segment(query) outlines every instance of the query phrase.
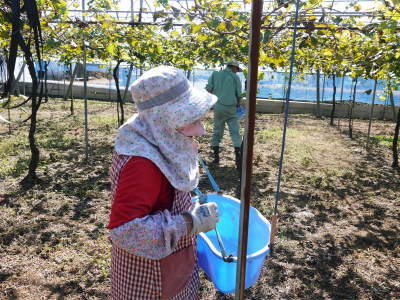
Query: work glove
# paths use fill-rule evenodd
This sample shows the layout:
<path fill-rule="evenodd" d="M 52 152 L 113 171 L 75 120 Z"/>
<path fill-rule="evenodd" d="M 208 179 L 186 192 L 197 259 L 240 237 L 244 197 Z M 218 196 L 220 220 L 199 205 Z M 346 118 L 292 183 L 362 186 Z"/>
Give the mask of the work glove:
<path fill-rule="evenodd" d="M 202 204 L 201 205 L 199 201 L 195 201 L 186 213 L 190 215 L 192 219 L 193 224 L 191 234 L 197 234 L 201 232 L 207 232 L 215 228 L 216 224 L 219 220 L 218 212 L 218 208 L 216 203 L 212 202 Z"/>

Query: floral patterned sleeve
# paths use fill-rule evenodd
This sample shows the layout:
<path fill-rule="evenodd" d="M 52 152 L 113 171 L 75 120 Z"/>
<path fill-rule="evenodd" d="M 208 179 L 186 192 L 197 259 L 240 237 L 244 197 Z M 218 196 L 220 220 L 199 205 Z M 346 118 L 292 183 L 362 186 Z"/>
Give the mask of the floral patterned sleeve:
<path fill-rule="evenodd" d="M 111 240 L 124 250 L 131 254 L 149 259 L 161 259 L 172 253 L 174 248 L 182 237 L 187 234 L 187 228 L 183 215 L 172 215 L 169 210 L 164 210 L 144 217 L 135 219 L 111 230 L 110 235 Z"/>

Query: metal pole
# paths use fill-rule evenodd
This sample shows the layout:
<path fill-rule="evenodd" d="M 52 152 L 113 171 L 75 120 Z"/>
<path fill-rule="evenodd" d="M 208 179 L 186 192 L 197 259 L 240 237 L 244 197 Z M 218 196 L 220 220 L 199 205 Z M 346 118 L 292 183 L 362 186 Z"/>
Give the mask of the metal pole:
<path fill-rule="evenodd" d="M 131 7 L 131 20 L 134 21 L 134 1 L 132 0 L 130 1 Z"/>
<path fill-rule="evenodd" d="M 111 97 L 111 84 L 112 68 L 112 63 L 110 60 L 109 67 L 109 71 L 110 73 L 108 74 L 109 88 L 109 98 L 110 104 L 112 100 Z"/>
<path fill-rule="evenodd" d="M 248 234 L 249 215 L 251 191 L 252 163 L 253 155 L 255 120 L 257 85 L 259 56 L 261 18 L 263 5 L 263 0 L 254 0 L 252 3 L 250 31 L 249 66 L 248 79 L 247 102 L 246 127 L 244 139 L 243 155 L 246 163 L 242 163 L 241 189 L 240 223 L 238 249 L 238 258 L 236 274 L 236 285 L 235 300 L 243 299 L 244 296 L 247 252 Z"/>
<path fill-rule="evenodd" d="M 22 75 L 23 79 L 23 95 L 26 95 L 26 89 L 25 85 L 26 87 L 25 76 L 25 69 Z M 23 58 L 24 64 L 26 64 L 25 62 L 25 58 L 24 60 Z"/>
<path fill-rule="evenodd" d="M 341 86 L 341 92 L 340 99 L 342 102 L 343 98 L 343 94 L 344 84 L 345 74 L 343 74 Z"/>
<path fill-rule="evenodd" d="M 139 11 L 138 22 L 141 23 L 142 21 L 143 4 L 143 0 L 140 0 L 140 6 Z M 143 69 L 142 66 L 143 66 L 141 63 L 140 70 L 140 77 L 143 73 Z"/>
<path fill-rule="evenodd" d="M 143 4 L 143 0 L 140 0 L 140 5 L 139 12 L 138 21 L 140 24 L 142 20 Z"/>
<path fill-rule="evenodd" d="M 12 133 L 11 128 L 11 114 L 10 110 L 11 100 L 11 93 L 9 93 L 8 96 L 8 103 L 7 108 L 8 114 L 8 118 L 9 124 L 8 122 L 9 130 L 9 134 L 11 134 Z"/>
<path fill-rule="evenodd" d="M 283 163 L 285 147 L 286 136 L 288 120 L 291 87 L 293 75 L 294 61 L 295 50 L 295 46 L 297 30 L 297 25 L 299 8 L 299 4 L 300 0 L 296 0 L 296 5 L 295 20 L 294 24 L 293 37 L 291 54 L 290 63 L 290 70 L 288 82 L 288 87 L 286 95 L 285 116 L 284 121 L 282 142 L 280 158 L 279 163 L 277 186 L 275 197 L 275 201 L 274 210 L 272 218 L 270 241 L 271 248 L 275 241 L 275 234 L 277 230 L 278 212 L 278 207 L 280 199 L 280 189 L 283 166 Z"/>
<path fill-rule="evenodd" d="M 86 59 L 86 45 L 85 34 L 83 31 L 83 65 L 84 71 L 83 69 L 84 81 L 84 104 L 85 124 L 85 156 L 86 162 L 88 159 L 89 146 L 88 135 L 88 111 L 87 90 L 87 80 Z M 82 0 L 82 2 L 83 22 L 85 22 L 85 0 Z"/>

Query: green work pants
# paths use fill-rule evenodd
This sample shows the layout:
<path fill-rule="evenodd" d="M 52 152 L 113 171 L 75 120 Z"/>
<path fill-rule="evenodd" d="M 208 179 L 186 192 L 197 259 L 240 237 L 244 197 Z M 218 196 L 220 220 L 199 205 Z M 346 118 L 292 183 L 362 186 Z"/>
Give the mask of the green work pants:
<path fill-rule="evenodd" d="M 220 143 L 223 137 L 225 126 L 227 122 L 230 134 L 234 147 L 241 147 L 242 139 L 239 132 L 240 127 L 238 118 L 236 112 L 236 105 L 223 105 L 217 103 L 214 108 L 214 126 L 213 131 L 212 146 L 219 146 Z"/>

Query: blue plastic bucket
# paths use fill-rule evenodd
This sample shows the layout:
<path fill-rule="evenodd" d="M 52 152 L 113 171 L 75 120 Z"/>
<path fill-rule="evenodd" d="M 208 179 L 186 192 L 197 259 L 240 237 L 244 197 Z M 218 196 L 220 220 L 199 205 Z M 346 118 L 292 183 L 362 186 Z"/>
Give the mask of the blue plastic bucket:
<path fill-rule="evenodd" d="M 215 230 L 205 233 L 198 234 L 198 255 L 199 265 L 213 282 L 216 288 L 223 293 L 234 293 L 236 284 L 236 275 L 240 218 L 240 201 L 230 196 L 217 194 L 208 194 L 207 202 L 217 202 L 220 220 L 217 224 L 227 255 L 232 254 L 234 257 L 234 261 L 230 263 L 224 261 L 220 249 L 216 235 Z M 266 256 L 270 251 L 269 247 L 270 231 L 271 227 L 269 222 L 254 207 L 250 207 L 250 212 L 248 238 L 248 244 L 246 266 L 246 273 L 245 288 L 252 286 L 258 279 Z M 197 196 L 192 199 L 197 201 Z"/>

